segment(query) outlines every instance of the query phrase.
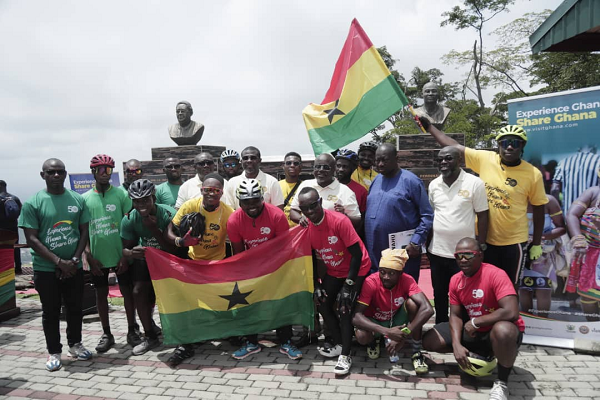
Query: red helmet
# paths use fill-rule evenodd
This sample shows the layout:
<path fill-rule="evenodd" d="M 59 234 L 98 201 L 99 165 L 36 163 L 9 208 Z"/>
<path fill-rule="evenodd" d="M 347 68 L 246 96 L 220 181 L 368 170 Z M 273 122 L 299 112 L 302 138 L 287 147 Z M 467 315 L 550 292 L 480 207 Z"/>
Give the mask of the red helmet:
<path fill-rule="evenodd" d="M 98 154 L 93 157 L 90 162 L 90 168 L 93 168 L 99 166 L 108 166 L 113 168 L 115 167 L 115 163 L 112 157 L 109 156 L 104 154 Z"/>

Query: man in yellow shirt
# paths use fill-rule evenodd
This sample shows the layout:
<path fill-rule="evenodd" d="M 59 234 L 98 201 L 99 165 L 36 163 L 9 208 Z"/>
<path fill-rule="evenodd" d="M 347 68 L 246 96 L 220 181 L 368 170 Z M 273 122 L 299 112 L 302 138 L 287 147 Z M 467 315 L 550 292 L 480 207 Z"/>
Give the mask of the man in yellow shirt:
<path fill-rule="evenodd" d="M 373 165 L 375 161 L 375 153 L 378 146 L 376 143 L 369 141 L 360 144 L 357 154 L 358 154 L 359 164 L 351 176 L 351 179 L 360 184 L 368 191 L 373 181 L 378 174 L 373 168 Z"/>
<path fill-rule="evenodd" d="M 180 207 L 167 229 L 167 237 L 169 242 L 179 247 L 189 247 L 188 256 L 195 260 L 220 260 L 225 258 L 226 251 L 227 223 L 229 216 L 233 213 L 233 209 L 221 201 L 223 193 L 224 180 L 218 173 L 208 173 L 204 178 L 201 189 L 201 197 L 188 200 Z M 200 213 L 204 218 L 206 227 L 203 235 L 196 239 L 185 232 L 179 232 L 183 237 L 179 237 L 176 233 L 175 227 L 179 227 L 184 216 L 193 212 Z M 182 344 L 176 348 L 167 363 L 172 366 L 176 366 L 186 359 L 194 355 L 193 344 Z"/>
<path fill-rule="evenodd" d="M 298 186 L 300 186 L 300 175 L 302 168 L 302 160 L 300 155 L 295 152 L 290 152 L 285 155 L 283 167 L 285 175 L 285 179 L 280 180 L 279 184 L 283 193 L 284 198 L 283 209 L 288 221 L 290 228 L 297 225 L 295 222 L 290 219 L 290 210 L 292 202 L 297 193 Z"/>
<path fill-rule="evenodd" d="M 538 169 L 522 159 L 524 148 L 527 142 L 527 134 L 522 127 L 515 125 L 508 125 L 500 129 L 496 137 L 499 147 L 497 152 L 471 149 L 461 145 L 429 123 L 426 118 L 421 117 L 420 120 L 426 130 L 443 146 L 454 146 L 464 155 L 466 166 L 476 172 L 485 183 L 489 208 L 489 224 L 486 244 L 481 245 L 484 252 L 484 262 L 492 264 L 504 270 L 514 284 L 518 284 L 525 263 L 528 232 L 527 205 L 530 203 L 533 207 L 533 219 L 534 227 L 533 238 L 529 251 L 530 260 L 538 259 L 542 255 L 541 240 L 544 223 L 544 206 L 548 201 L 544 188 L 542 175 Z"/>

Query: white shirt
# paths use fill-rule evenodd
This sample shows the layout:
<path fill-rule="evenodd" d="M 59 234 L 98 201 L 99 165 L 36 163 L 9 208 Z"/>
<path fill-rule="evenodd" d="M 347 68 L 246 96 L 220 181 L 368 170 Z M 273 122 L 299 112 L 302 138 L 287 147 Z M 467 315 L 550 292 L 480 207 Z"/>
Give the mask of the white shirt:
<path fill-rule="evenodd" d="M 259 181 L 263 189 L 263 197 L 265 202 L 277 206 L 283 205 L 284 201 L 283 193 L 277 179 L 259 170 L 257 177 L 255 179 Z M 239 201 L 236 194 L 237 189 L 243 180 L 251 178 L 246 178 L 245 171 L 242 174 L 232 178 L 229 181 L 226 190 L 226 204 L 230 205 L 234 210 L 239 208 Z"/>
<path fill-rule="evenodd" d="M 348 186 L 341 184 L 335 177 L 333 181 L 329 186 L 322 187 L 318 184 L 316 179 L 314 179 L 303 181 L 297 190 L 291 205 L 291 208 L 299 212 L 300 212 L 298 197 L 298 195 L 304 187 L 312 187 L 317 191 L 322 199 L 322 207 L 328 210 L 335 211 L 335 203 L 341 204 L 344 208 L 345 214 L 351 217 L 359 217 L 361 216 L 355 194 Z"/>
<path fill-rule="evenodd" d="M 197 173 L 194 177 L 184 182 L 180 187 L 176 201 L 175 208 L 178 209 L 187 201 L 191 199 L 202 197 L 201 190 L 203 182 L 202 182 L 199 177 Z M 229 205 L 229 202 L 226 193 L 227 193 L 228 181 L 224 178 L 223 198 L 220 200 Z"/>
<path fill-rule="evenodd" d="M 476 212 L 488 210 L 487 196 L 484 182 L 479 178 L 461 169 L 459 176 L 449 188 L 440 175 L 429 184 L 429 200 L 434 211 L 433 230 L 433 237 L 428 250 L 435 255 L 447 258 L 454 258 L 454 253 L 458 241 L 465 237 L 475 238 Z"/>

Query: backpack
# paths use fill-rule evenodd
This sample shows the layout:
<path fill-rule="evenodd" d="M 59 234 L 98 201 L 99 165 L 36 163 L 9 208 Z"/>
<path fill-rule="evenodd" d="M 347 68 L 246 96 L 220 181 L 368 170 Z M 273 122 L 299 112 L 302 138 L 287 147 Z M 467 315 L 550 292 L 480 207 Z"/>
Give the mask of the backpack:
<path fill-rule="evenodd" d="M 4 219 L 13 220 L 17 220 L 19 216 L 20 212 L 20 208 L 17 202 L 13 197 L 9 196 L 0 195 L 0 216 Z"/>

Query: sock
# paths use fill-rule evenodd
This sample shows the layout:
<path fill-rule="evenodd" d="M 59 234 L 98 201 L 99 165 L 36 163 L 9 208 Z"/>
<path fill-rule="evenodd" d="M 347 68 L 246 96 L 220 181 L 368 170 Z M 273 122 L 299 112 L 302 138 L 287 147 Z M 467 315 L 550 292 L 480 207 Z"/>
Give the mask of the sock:
<path fill-rule="evenodd" d="M 511 371 L 512 371 L 512 367 L 505 367 L 498 363 L 497 365 L 498 369 L 498 379 L 503 382 L 506 383 L 508 382 L 508 378 Z"/>
<path fill-rule="evenodd" d="M 415 340 L 411 338 L 409 338 L 408 341 L 411 347 L 413 354 L 417 352 L 420 352 L 422 348 L 422 341 L 420 340 Z"/>
<path fill-rule="evenodd" d="M 103 327 L 103 331 L 105 335 L 106 334 L 110 336 L 111 336 L 111 330 L 109 326 L 105 327 Z"/>
<path fill-rule="evenodd" d="M 128 333 L 133 333 L 137 331 L 139 331 L 139 326 L 137 324 L 133 324 L 133 325 L 128 326 Z"/>

